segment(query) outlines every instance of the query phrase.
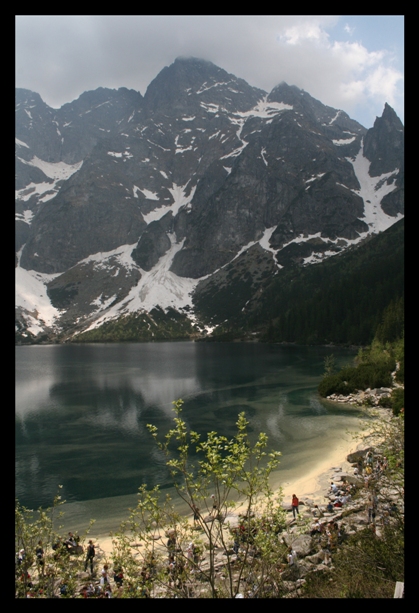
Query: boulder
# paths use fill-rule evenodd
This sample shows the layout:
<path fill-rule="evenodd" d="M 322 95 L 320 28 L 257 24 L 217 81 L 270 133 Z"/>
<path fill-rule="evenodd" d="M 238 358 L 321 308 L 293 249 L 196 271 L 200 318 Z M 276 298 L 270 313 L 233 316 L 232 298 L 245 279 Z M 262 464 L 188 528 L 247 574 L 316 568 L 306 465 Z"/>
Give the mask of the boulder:
<path fill-rule="evenodd" d="M 361 450 L 358 450 L 348 455 L 346 459 L 350 464 L 356 463 L 361 459 L 363 459 L 366 455 L 368 451 L 372 451 L 373 450 L 372 446 Z"/>
<path fill-rule="evenodd" d="M 313 543 L 312 538 L 308 535 L 300 535 L 286 534 L 283 539 L 287 546 L 291 546 L 296 552 L 298 557 L 301 558 L 309 555 L 313 548 Z"/>
<path fill-rule="evenodd" d="M 305 557 L 305 562 L 309 562 L 310 564 L 314 564 L 316 565 L 321 564 L 324 559 L 324 552 L 321 551 L 314 554 Z"/>

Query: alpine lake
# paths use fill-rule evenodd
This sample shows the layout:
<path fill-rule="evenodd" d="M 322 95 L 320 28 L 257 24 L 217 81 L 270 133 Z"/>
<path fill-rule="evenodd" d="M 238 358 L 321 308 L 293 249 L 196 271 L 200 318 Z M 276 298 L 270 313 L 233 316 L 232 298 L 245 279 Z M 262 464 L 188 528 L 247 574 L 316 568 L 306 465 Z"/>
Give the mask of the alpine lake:
<path fill-rule="evenodd" d="M 280 466 L 272 476 L 272 486 L 277 487 L 299 477 L 338 440 L 359 426 L 359 409 L 345 405 L 336 405 L 318 397 L 317 388 L 324 371 L 324 358 L 333 354 L 337 368 L 352 362 L 357 349 L 330 347 L 281 345 L 252 343 L 187 342 L 175 342 L 116 344 L 80 344 L 16 346 L 16 445 L 15 460 L 16 496 L 22 505 L 32 509 L 50 506 L 61 485 L 60 495 L 65 500 L 63 526 L 82 534 L 93 517 L 96 521 L 90 534 L 98 536 L 117 530 L 121 520 L 128 518 L 129 508 L 135 506 L 138 489 L 142 484 L 152 487 L 158 485 L 176 499 L 164 458 L 156 446 L 147 428 L 147 424 L 157 425 L 161 438 L 173 425 L 173 400 L 184 399 L 182 415 L 190 428 L 204 435 L 211 430 L 229 437 L 235 436 L 238 413 L 244 412 L 249 424 L 250 437 L 255 441 L 259 432 L 265 432 L 269 439 L 268 448 L 282 452 Z M 183 510 L 179 500 L 178 509 Z"/>

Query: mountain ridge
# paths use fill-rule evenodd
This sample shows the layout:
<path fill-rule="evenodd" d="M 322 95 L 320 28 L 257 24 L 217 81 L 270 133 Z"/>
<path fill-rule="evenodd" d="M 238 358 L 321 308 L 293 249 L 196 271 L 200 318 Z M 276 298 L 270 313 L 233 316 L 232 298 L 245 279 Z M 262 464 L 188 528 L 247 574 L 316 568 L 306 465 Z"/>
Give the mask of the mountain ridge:
<path fill-rule="evenodd" d="M 404 128 L 389 104 L 368 131 L 342 111 L 328 107 L 298 88 L 282 83 L 267 94 L 209 62 L 195 58 L 178 58 L 151 82 L 144 96 L 133 90 L 99 88 L 56 110 L 45 105 L 39 95 L 27 90 L 16 90 L 16 261 L 20 278 L 41 283 L 45 297 L 45 306 L 18 290 L 17 312 L 20 328 L 58 340 L 113 318 L 154 307 L 182 309 L 193 319 L 193 293 L 198 284 L 259 244 L 273 274 L 291 261 L 304 265 L 318 262 L 392 225 L 404 214 Z M 42 309 L 54 314 L 46 322 Z M 154 294 L 155 304 L 148 302 Z"/>

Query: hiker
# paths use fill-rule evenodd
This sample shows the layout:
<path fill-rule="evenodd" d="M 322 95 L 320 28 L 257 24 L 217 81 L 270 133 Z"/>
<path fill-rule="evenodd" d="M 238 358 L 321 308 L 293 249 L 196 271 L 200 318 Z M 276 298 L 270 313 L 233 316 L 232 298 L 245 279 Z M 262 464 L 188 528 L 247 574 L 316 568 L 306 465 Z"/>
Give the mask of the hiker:
<path fill-rule="evenodd" d="M 217 515 L 218 507 L 218 503 L 217 499 L 216 499 L 214 494 L 212 494 L 211 497 L 213 500 L 213 505 L 212 510 L 210 514 L 211 516 L 213 512 L 215 517 Z"/>
<path fill-rule="evenodd" d="M 68 532 L 68 538 L 66 539 L 64 543 L 66 547 L 68 552 L 72 552 L 73 551 L 78 547 L 78 542 L 79 544 L 80 537 L 76 536 L 74 536 L 72 532 Z"/>
<path fill-rule="evenodd" d="M 338 493 L 338 489 L 337 485 L 333 482 L 331 482 L 331 484 L 330 489 L 333 494 L 337 495 Z"/>
<path fill-rule="evenodd" d="M 55 552 L 53 556 L 54 560 L 58 560 L 62 555 L 64 555 L 68 554 L 68 550 L 67 546 L 63 541 L 61 537 L 58 537 L 58 541 L 52 544 L 52 548 Z"/>
<path fill-rule="evenodd" d="M 319 536 L 320 538 L 321 532 L 321 526 L 319 520 L 318 520 L 311 526 L 310 536 Z"/>
<path fill-rule="evenodd" d="M 38 541 L 38 546 L 35 551 L 38 570 L 39 576 L 44 575 L 45 560 L 44 559 L 44 551 L 42 545 L 42 540 Z"/>
<path fill-rule="evenodd" d="M 26 556 L 25 551 L 24 549 L 20 549 L 17 556 L 17 565 L 20 566 L 23 564 L 23 560 L 24 561 Z"/>
<path fill-rule="evenodd" d="M 108 566 L 109 565 L 105 564 L 101 572 L 100 585 L 103 592 L 104 592 L 106 588 L 110 585 L 110 583 L 108 571 Z"/>
<path fill-rule="evenodd" d="M 87 548 L 87 552 L 84 569 L 86 573 L 88 565 L 90 565 L 90 572 L 92 576 L 93 574 L 93 560 L 95 556 L 95 548 L 92 540 L 89 540 L 89 543 Z"/>
<path fill-rule="evenodd" d="M 190 542 L 187 549 L 187 555 L 189 566 L 193 567 L 194 565 L 194 552 L 195 546 L 193 542 Z"/>
<path fill-rule="evenodd" d="M 240 547 L 240 541 L 239 543 L 240 538 L 239 536 L 238 529 L 237 528 L 233 528 L 231 531 L 233 538 L 233 551 L 236 556 L 238 555 Z"/>
<path fill-rule="evenodd" d="M 193 503 L 191 507 L 193 512 L 193 518 L 194 524 L 196 527 L 197 521 L 199 525 L 199 522 L 200 517 L 199 512 L 199 508 L 195 505 Z"/>
<path fill-rule="evenodd" d="M 292 508 L 293 516 L 294 520 L 296 516 L 296 512 L 299 516 L 299 501 L 296 495 L 294 493 L 292 496 Z"/>
<path fill-rule="evenodd" d="M 121 587 L 122 587 L 124 578 L 123 572 L 122 568 L 120 568 L 115 570 L 113 579 L 116 584 L 118 588 Z"/>
<path fill-rule="evenodd" d="M 167 546 L 169 558 L 169 560 L 174 558 L 175 553 L 176 549 L 176 535 L 175 531 L 170 531 L 169 533 L 169 537 L 167 542 Z"/>

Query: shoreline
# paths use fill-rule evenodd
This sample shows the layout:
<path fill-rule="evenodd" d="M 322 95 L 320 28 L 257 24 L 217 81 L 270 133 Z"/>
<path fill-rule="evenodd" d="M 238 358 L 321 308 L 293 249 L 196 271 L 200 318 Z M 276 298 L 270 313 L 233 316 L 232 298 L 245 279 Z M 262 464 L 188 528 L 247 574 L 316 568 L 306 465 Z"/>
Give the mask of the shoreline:
<path fill-rule="evenodd" d="M 292 494 L 296 494 L 303 508 L 305 501 L 319 505 L 324 504 L 330 484 L 338 475 L 349 471 L 353 467 L 346 459 L 349 454 L 364 446 L 365 444 L 348 435 L 335 443 L 335 447 L 328 452 L 326 457 L 322 459 L 303 476 L 291 481 L 282 481 L 287 472 L 291 473 L 294 471 L 276 472 L 272 488 L 275 494 L 282 488 L 283 504 L 286 508 L 291 505 Z M 113 550 L 112 537 L 99 534 L 90 536 L 106 556 L 110 556 Z M 239 513 L 240 505 L 234 511 L 235 515 Z M 190 520 L 192 524 L 192 514 Z"/>
<path fill-rule="evenodd" d="M 323 504 L 331 480 L 333 480 L 333 473 L 338 469 L 342 469 L 336 472 L 347 472 L 352 466 L 346 459 L 348 455 L 356 450 L 360 443 L 352 439 L 339 441 L 336 447 L 323 459 L 304 476 L 296 480 L 292 483 L 286 483 L 282 487 L 285 502 L 289 499 L 291 505 L 291 496 L 295 493 L 300 500 L 309 499 L 317 504 Z"/>

